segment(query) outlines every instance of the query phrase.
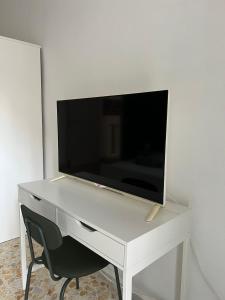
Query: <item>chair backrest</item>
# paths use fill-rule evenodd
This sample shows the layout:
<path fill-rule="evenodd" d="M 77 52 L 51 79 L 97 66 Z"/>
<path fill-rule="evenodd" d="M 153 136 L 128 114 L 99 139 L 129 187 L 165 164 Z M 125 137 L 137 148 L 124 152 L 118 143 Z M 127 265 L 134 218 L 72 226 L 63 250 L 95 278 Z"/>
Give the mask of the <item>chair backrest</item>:
<path fill-rule="evenodd" d="M 34 212 L 28 208 L 24 205 L 21 205 L 21 209 L 24 220 L 25 225 L 31 236 L 36 242 L 43 246 L 43 240 L 41 236 L 40 229 L 44 237 L 46 244 L 46 245 L 49 250 L 53 250 L 61 246 L 63 242 L 62 236 L 60 230 L 56 224 L 44 217 Z"/>

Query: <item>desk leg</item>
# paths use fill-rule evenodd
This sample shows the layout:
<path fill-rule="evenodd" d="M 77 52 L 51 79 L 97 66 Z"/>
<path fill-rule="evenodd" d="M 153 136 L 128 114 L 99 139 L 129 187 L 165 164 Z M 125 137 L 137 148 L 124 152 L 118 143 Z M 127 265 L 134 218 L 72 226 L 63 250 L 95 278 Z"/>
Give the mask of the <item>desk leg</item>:
<path fill-rule="evenodd" d="M 132 298 L 132 275 L 125 271 L 123 273 L 123 300 L 131 300 Z"/>
<path fill-rule="evenodd" d="M 20 248 L 21 262 L 22 280 L 22 284 L 23 290 L 25 290 L 26 284 L 27 267 L 26 254 L 26 247 L 25 232 L 26 234 L 25 226 L 23 220 L 22 214 L 20 208 Z"/>
<path fill-rule="evenodd" d="M 186 300 L 187 296 L 186 294 L 187 292 L 187 272 L 188 260 L 188 256 L 190 244 L 190 240 L 188 237 L 182 244 L 182 263 L 181 278 L 180 295 L 180 300 Z"/>

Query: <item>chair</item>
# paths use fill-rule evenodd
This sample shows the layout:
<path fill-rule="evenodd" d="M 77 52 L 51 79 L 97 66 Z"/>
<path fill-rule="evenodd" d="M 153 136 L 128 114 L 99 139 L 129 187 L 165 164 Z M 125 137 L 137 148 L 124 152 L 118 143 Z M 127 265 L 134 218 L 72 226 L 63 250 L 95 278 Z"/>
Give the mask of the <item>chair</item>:
<path fill-rule="evenodd" d="M 76 288 L 79 289 L 79 278 L 93 273 L 102 269 L 110 263 L 80 243 L 69 236 L 62 237 L 59 227 L 54 223 L 46 218 L 34 212 L 22 204 L 21 209 L 26 228 L 29 245 L 31 256 L 31 262 L 28 268 L 26 287 L 24 300 L 28 300 L 28 298 L 32 268 L 34 264 L 44 264 L 49 271 L 51 277 L 55 282 L 65 277 L 66 279 L 60 291 L 60 300 L 63 300 L 66 288 L 72 279 L 76 279 Z M 35 257 L 32 238 L 43 247 L 43 251 L 41 257 Z M 120 286 L 118 270 L 116 266 L 114 266 L 117 287 L 119 300 L 122 300 L 121 288 Z"/>

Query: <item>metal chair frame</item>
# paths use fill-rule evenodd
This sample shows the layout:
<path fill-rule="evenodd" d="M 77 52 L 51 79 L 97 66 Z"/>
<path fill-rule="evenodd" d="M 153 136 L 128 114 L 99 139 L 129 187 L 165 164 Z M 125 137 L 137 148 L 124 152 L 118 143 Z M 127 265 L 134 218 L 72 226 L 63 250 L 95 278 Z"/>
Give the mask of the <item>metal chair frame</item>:
<path fill-rule="evenodd" d="M 41 257 L 35 257 L 33 244 L 31 232 L 30 227 L 30 225 L 34 226 L 38 231 L 40 235 L 41 241 L 44 249 L 44 253 L 45 255 L 48 268 L 51 277 L 53 281 L 58 281 L 63 278 L 54 274 L 48 249 L 47 247 L 47 243 L 43 232 L 40 226 L 35 223 L 28 218 L 24 218 L 24 222 L 26 227 L 27 234 L 29 246 L 31 257 L 31 261 L 28 267 L 26 286 L 24 300 L 28 300 L 29 291 L 30 287 L 30 282 L 32 271 L 33 265 L 36 264 L 43 264 L 43 261 Z M 119 274 L 118 269 L 117 267 L 113 265 L 114 269 L 119 300 L 122 300 L 122 295 L 120 283 L 119 278 Z M 68 285 L 74 278 L 67 278 L 64 283 L 61 289 L 60 294 L 59 300 L 64 300 L 64 296 L 66 289 Z M 79 278 L 76 278 L 76 288 L 79 289 Z"/>

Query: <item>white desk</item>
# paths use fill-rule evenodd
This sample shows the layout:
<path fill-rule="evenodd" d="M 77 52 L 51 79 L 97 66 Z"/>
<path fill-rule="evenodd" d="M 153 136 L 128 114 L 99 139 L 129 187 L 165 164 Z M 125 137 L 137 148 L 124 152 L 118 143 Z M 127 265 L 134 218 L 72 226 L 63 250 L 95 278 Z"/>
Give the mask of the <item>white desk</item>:
<path fill-rule="evenodd" d="M 162 256 L 181 243 L 183 243 L 183 252 L 186 248 L 185 246 L 189 237 L 189 210 L 183 206 L 168 202 L 165 208 L 161 209 L 156 218 L 150 223 L 145 223 L 145 216 L 153 204 L 148 201 L 131 198 L 86 184 L 75 179 L 65 178 L 58 181 L 53 182 L 45 180 L 22 184 L 19 185 L 19 203 L 24 204 L 30 208 L 57 223 L 63 233 L 71 236 L 109 261 L 123 271 L 123 300 L 130 300 L 132 295 L 132 277 Z M 21 249 L 22 271 L 23 286 L 25 288 L 27 267 L 26 261 L 25 230 L 21 215 Z M 185 300 L 184 284 L 181 284 L 181 294 L 180 299 Z M 80 222 L 82 222 L 90 226 L 96 231 L 91 231 Z M 181 283 L 185 283 L 184 279 L 185 271 L 183 270 Z M 42 200 L 34 198 L 37 197 Z"/>

